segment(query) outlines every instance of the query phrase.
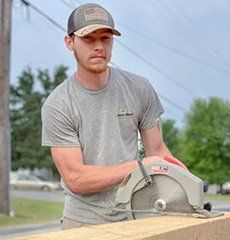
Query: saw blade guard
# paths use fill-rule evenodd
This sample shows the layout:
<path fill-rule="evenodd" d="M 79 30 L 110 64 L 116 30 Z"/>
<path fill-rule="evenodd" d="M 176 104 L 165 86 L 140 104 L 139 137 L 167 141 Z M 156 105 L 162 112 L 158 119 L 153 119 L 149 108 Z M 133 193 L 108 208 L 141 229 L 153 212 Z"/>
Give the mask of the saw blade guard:
<path fill-rule="evenodd" d="M 143 179 L 143 175 L 139 168 L 133 171 L 124 179 L 119 188 L 116 197 L 116 204 L 124 204 L 127 211 L 138 210 L 137 208 L 146 210 L 149 208 L 153 209 L 157 211 L 186 212 L 191 213 L 196 211 L 196 209 L 203 209 L 203 181 L 185 169 L 184 169 L 177 165 L 166 162 L 159 162 L 159 163 L 144 165 L 146 173 L 151 179 L 152 183 L 148 185 Z M 167 196 L 167 192 L 171 192 L 174 191 L 169 200 Z M 133 219 L 135 214 L 129 213 L 129 218 Z M 142 218 L 141 215 L 139 213 L 138 218 Z"/>

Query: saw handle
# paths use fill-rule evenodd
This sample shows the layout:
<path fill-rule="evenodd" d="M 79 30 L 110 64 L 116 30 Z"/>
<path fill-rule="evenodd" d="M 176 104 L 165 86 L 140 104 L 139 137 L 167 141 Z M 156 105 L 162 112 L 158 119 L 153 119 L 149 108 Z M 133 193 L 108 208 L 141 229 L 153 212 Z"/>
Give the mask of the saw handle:
<path fill-rule="evenodd" d="M 186 170 L 188 170 L 188 168 L 180 161 L 174 157 L 169 155 L 166 155 L 162 158 L 168 162 L 179 166 Z"/>

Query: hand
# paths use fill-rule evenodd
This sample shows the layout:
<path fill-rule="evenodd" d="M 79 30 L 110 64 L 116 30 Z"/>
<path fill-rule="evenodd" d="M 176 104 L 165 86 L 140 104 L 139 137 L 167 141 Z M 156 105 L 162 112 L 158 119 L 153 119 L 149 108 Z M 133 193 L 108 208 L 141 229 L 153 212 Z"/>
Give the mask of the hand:
<path fill-rule="evenodd" d="M 144 158 L 142 161 L 143 164 L 149 164 L 158 163 L 163 161 L 165 160 L 161 157 L 157 156 L 151 156 Z"/>

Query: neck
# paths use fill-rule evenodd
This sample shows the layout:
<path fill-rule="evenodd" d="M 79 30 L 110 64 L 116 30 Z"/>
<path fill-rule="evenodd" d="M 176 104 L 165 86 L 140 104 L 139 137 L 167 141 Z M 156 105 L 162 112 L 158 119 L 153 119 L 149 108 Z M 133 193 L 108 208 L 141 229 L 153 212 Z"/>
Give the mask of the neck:
<path fill-rule="evenodd" d="M 80 67 L 78 67 L 78 69 L 75 73 L 74 75 L 76 80 L 80 82 L 85 88 L 90 89 L 99 89 L 101 88 L 108 83 L 109 77 L 109 67 L 107 67 L 106 71 L 105 71 L 101 73 L 92 73 Z"/>

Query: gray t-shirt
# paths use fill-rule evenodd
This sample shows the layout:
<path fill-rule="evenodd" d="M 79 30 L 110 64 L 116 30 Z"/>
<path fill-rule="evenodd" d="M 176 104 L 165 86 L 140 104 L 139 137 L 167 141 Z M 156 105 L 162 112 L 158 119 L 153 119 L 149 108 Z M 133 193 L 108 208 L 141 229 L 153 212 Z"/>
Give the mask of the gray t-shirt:
<path fill-rule="evenodd" d="M 43 124 L 42 133 L 42 145 L 53 147 L 80 147 L 83 153 L 84 163 L 90 165 L 108 166 L 134 160 L 138 158 L 138 129 L 148 129 L 155 125 L 158 118 L 163 112 L 163 108 L 152 86 L 147 79 L 131 73 L 110 67 L 110 74 L 108 83 L 102 89 L 96 90 L 85 89 L 73 76 L 67 79 L 56 88 L 50 95 L 45 102 L 42 109 L 42 120 Z M 73 194 L 63 182 L 65 192 L 65 203 L 63 216 L 85 223 L 96 224 L 123 220 L 127 217 L 125 213 L 116 213 L 111 210 L 114 204 L 117 187 L 98 193 L 84 194 Z"/>

